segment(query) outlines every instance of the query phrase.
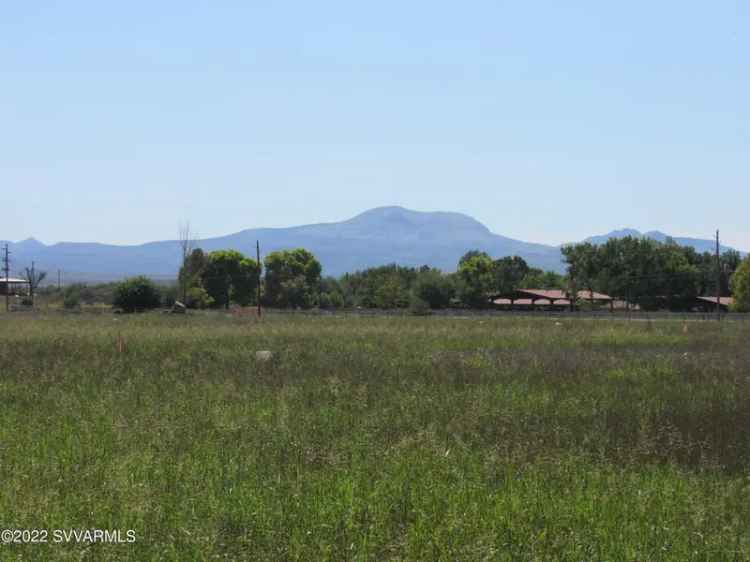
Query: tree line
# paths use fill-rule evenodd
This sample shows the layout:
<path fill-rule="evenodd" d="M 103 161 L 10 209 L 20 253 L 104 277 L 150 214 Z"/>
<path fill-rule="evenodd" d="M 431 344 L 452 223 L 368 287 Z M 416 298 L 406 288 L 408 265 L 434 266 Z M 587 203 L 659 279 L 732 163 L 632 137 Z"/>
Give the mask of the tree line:
<path fill-rule="evenodd" d="M 747 307 L 744 287 L 750 285 L 750 258 L 743 261 L 738 251 L 730 250 L 720 255 L 718 267 L 715 255 L 677 244 L 671 239 L 661 242 L 639 237 L 610 238 L 605 244 L 584 243 L 565 246 L 561 250 L 567 271 L 565 275 L 532 267 L 520 256 L 511 256 L 494 259 L 484 251 L 470 250 L 461 257 L 454 272 L 447 273 L 428 266 L 410 267 L 393 264 L 369 268 L 337 277 L 321 277 L 322 267 L 313 254 L 303 249 L 271 252 L 261 265 L 233 250 L 204 253 L 201 249 L 192 250 L 180 271 L 180 282 L 189 285 L 187 306 L 208 307 L 257 304 L 257 282 L 262 284 L 262 305 L 285 308 L 307 308 L 438 309 L 452 307 L 484 308 L 491 305 L 491 296 L 509 294 L 520 288 L 561 289 L 574 296 L 582 289 L 604 293 L 646 309 L 687 310 L 693 305 L 697 296 L 734 296 L 739 310 Z"/>
<path fill-rule="evenodd" d="M 670 239 L 663 243 L 644 238 L 626 237 L 611 240 L 599 245 L 584 243 L 565 246 L 561 250 L 567 269 L 566 275 L 531 267 L 522 257 L 513 256 L 494 259 L 485 252 L 471 249 L 461 257 L 454 272 L 447 273 L 428 266 L 410 267 L 393 264 L 370 268 L 336 277 L 322 275 L 322 265 L 310 251 L 301 248 L 270 252 L 261 263 L 235 250 L 221 250 L 209 252 L 196 248 L 184 253 L 176 287 L 158 286 L 142 276 L 107 286 L 113 304 L 127 311 L 148 309 L 182 300 L 187 307 L 199 309 L 257 305 L 260 293 L 261 304 L 268 307 L 304 309 L 318 308 L 411 309 L 416 312 L 452 307 L 483 308 L 491 306 L 491 296 L 511 294 L 521 288 L 560 289 L 574 296 L 581 290 L 597 291 L 646 309 L 688 310 L 699 296 L 734 296 L 737 310 L 750 310 L 750 257 L 743 261 L 738 251 L 730 250 L 720 256 L 718 267 L 715 255 L 677 244 Z M 83 285 L 65 289 L 65 305 L 77 302 L 77 295 L 86 300 L 92 290 Z"/>
<path fill-rule="evenodd" d="M 490 304 L 488 296 L 518 287 L 562 288 L 565 284 L 565 276 L 531 267 L 519 256 L 492 259 L 486 252 L 471 250 L 459 260 L 456 272 L 447 273 L 428 266 L 410 267 L 393 264 L 369 268 L 337 277 L 322 276 L 322 265 L 312 253 L 302 248 L 272 252 L 267 255 L 261 264 L 235 250 L 219 250 L 207 253 L 197 247 L 185 254 L 178 276 L 178 287 L 160 287 L 144 277 L 131 278 L 113 286 L 112 304 L 126 311 L 144 310 L 162 305 L 170 306 L 180 298 L 188 308 L 202 309 L 257 305 L 259 293 L 262 305 L 267 307 L 303 309 L 318 308 L 408 309 L 417 312 L 454 307 L 487 308 Z M 89 290 L 83 287 L 82 294 Z"/>
<path fill-rule="evenodd" d="M 645 310 L 667 309 L 672 310 L 685 310 L 690 308 L 697 296 L 732 296 L 732 283 L 740 283 L 742 275 L 740 268 L 743 259 L 737 251 L 729 250 L 720 255 L 718 262 L 715 255 L 708 252 L 699 253 L 692 247 L 680 245 L 668 238 L 664 243 L 640 237 L 611 238 L 604 244 L 583 243 L 562 247 L 562 254 L 567 265 L 568 279 L 571 290 L 580 289 L 597 291 L 638 305 Z M 742 295 L 736 295 L 739 303 Z"/>

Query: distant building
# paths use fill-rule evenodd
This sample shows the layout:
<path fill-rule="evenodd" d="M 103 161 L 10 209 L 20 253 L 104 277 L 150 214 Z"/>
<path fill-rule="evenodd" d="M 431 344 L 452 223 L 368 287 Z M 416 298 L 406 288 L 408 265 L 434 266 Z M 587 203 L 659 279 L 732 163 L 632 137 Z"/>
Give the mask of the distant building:
<path fill-rule="evenodd" d="M 518 289 L 509 294 L 497 295 L 491 298 L 491 302 L 496 306 L 503 308 L 533 309 L 538 308 L 563 310 L 571 307 L 571 302 L 568 292 L 560 289 Z M 582 290 L 577 292 L 577 300 L 597 305 L 606 305 L 612 310 L 614 306 L 614 299 L 606 294 Z"/>
<path fill-rule="evenodd" d="M 0 277 L 0 295 L 7 295 L 28 294 L 29 290 L 29 282 L 25 279 L 9 277 Z"/>
<path fill-rule="evenodd" d="M 717 297 L 713 296 L 702 296 L 696 298 L 696 308 L 705 312 L 715 312 L 717 304 Z M 733 297 L 719 297 L 719 304 L 720 310 L 725 312 L 730 309 L 734 302 Z"/>

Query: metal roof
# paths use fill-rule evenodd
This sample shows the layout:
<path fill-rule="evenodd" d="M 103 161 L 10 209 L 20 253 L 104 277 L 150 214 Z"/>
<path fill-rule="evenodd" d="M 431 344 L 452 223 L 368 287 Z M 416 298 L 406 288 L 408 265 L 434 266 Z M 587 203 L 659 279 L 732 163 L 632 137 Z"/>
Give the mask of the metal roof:
<path fill-rule="evenodd" d="M 731 306 L 734 301 L 732 297 L 719 297 L 719 301 L 720 305 L 725 306 Z M 699 296 L 698 299 L 709 303 L 716 304 L 717 301 L 717 297 L 705 296 Z"/>
<path fill-rule="evenodd" d="M 28 280 L 19 278 L 0 276 L 0 283 L 15 284 L 29 284 Z"/>
<path fill-rule="evenodd" d="M 609 301 L 614 299 L 607 294 L 600 293 L 593 291 L 584 290 L 580 290 L 577 294 L 579 299 L 592 300 L 604 300 Z"/>
<path fill-rule="evenodd" d="M 534 296 L 535 297 L 553 300 L 559 300 L 568 298 L 567 292 L 559 289 L 548 290 L 546 289 L 519 289 L 518 292 Z M 582 300 L 609 301 L 614 300 L 610 296 L 597 292 L 585 290 L 582 290 L 577 292 L 577 297 Z"/>
<path fill-rule="evenodd" d="M 548 306 L 552 305 L 561 306 L 569 306 L 570 301 L 566 299 L 533 299 L 516 299 L 512 300 L 507 298 L 498 298 L 491 301 L 497 305 L 516 305 L 523 306 L 527 305 Z"/>
<path fill-rule="evenodd" d="M 567 297 L 566 292 L 558 289 L 551 290 L 541 289 L 518 289 L 518 292 L 528 294 L 536 297 L 555 300 L 559 299 L 563 299 Z"/>

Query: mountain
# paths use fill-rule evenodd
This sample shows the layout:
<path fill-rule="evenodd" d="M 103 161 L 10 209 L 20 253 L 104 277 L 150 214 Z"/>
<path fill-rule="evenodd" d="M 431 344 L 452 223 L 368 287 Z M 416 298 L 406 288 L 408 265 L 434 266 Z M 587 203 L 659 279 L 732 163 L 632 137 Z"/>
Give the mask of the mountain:
<path fill-rule="evenodd" d="M 715 253 L 715 240 L 684 237 L 674 237 L 659 231 L 655 230 L 642 233 L 640 231 L 632 229 L 622 229 L 613 231 L 607 234 L 589 237 L 585 241 L 595 244 L 604 244 L 608 240 L 612 238 L 622 238 L 627 236 L 648 238 L 660 242 L 664 243 L 670 238 L 679 245 L 692 247 L 697 251 L 701 253 L 706 252 Z M 728 246 L 720 245 L 720 251 L 723 252 L 734 249 Z M 740 252 L 743 256 L 747 253 Z"/>
<path fill-rule="evenodd" d="M 483 224 L 464 214 L 449 212 L 419 212 L 398 207 L 382 207 L 370 210 L 342 222 L 316 224 L 285 228 L 250 229 L 225 236 L 201 240 L 199 246 L 206 251 L 231 248 L 251 256 L 255 255 L 255 243 L 259 240 L 263 254 L 282 249 L 303 247 L 313 252 L 322 263 L 324 275 L 340 275 L 369 267 L 393 263 L 409 266 L 429 265 L 447 271 L 455 270 L 458 260 L 468 250 L 479 249 L 493 256 L 520 255 L 534 266 L 557 271 L 563 270 L 559 248 L 520 241 L 494 234 Z M 176 240 L 155 242 L 134 246 L 120 246 L 95 243 L 78 243 L 64 242 L 48 246 L 32 239 L 10 245 L 15 269 L 20 269 L 35 260 L 37 268 L 51 272 L 61 269 L 65 280 L 105 281 L 143 273 L 155 278 L 174 279 L 179 266 L 179 245 Z"/>
<path fill-rule="evenodd" d="M 225 236 L 201 240 L 199 244 L 205 251 L 232 248 L 254 257 L 256 240 L 260 241 L 263 255 L 275 250 L 303 247 L 314 253 L 322 263 L 324 275 L 340 275 L 369 267 L 393 263 L 408 266 L 429 265 L 447 271 L 454 271 L 458 261 L 465 252 L 472 249 L 483 250 L 495 258 L 510 255 L 520 255 L 532 266 L 559 272 L 565 271 L 559 247 L 520 241 L 492 233 L 485 225 L 466 215 L 452 212 L 420 212 L 397 207 L 380 207 L 365 212 L 342 222 L 315 224 L 286 228 L 270 228 L 250 229 Z M 179 242 L 175 240 L 153 242 L 134 246 L 63 242 L 48 246 L 32 238 L 10 245 L 13 275 L 35 261 L 37 269 L 48 271 L 50 280 L 56 279 L 56 270 L 62 270 L 64 281 L 106 281 L 141 274 L 157 279 L 174 279 L 179 266 L 180 256 Z M 668 236 L 655 230 L 644 234 L 632 229 L 625 229 L 586 239 L 594 243 L 602 243 L 611 237 L 644 236 L 664 241 Z M 688 238 L 674 238 L 678 243 L 693 246 L 700 251 L 712 251 L 713 241 Z"/>

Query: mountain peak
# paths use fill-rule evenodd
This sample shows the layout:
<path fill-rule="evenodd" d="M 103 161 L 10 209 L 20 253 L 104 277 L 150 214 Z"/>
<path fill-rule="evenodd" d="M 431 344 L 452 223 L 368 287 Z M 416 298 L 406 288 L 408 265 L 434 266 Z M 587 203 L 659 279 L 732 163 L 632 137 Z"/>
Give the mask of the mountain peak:
<path fill-rule="evenodd" d="M 368 210 L 342 223 L 369 229 L 385 230 L 392 233 L 402 230 L 440 231 L 444 235 L 453 235 L 459 237 L 469 234 L 486 236 L 491 234 L 487 227 L 475 219 L 467 215 L 455 212 L 427 212 L 417 211 L 398 206 L 384 206 Z"/>
<path fill-rule="evenodd" d="M 41 250 L 47 246 L 33 237 L 28 238 L 17 242 L 2 241 L 3 244 L 7 243 L 17 251 L 28 251 Z"/>

